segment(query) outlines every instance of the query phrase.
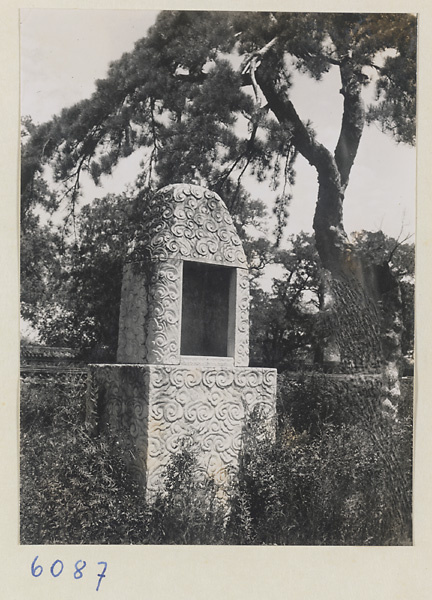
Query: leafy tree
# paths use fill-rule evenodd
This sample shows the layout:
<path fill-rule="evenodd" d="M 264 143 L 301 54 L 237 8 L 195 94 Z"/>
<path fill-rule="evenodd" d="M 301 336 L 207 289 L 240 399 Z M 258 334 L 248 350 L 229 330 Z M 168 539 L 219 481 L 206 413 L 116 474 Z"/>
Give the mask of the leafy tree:
<path fill-rule="evenodd" d="M 279 276 L 273 278 L 272 293 L 267 293 L 257 286 L 252 286 L 251 303 L 251 327 L 250 331 L 251 351 L 251 364 L 255 364 L 276 367 L 281 370 L 296 367 L 299 361 L 298 351 L 312 348 L 314 340 L 314 316 L 319 306 L 319 261 L 312 236 L 303 233 L 289 238 L 288 248 L 273 253 L 272 262 L 282 272 Z"/>
<path fill-rule="evenodd" d="M 358 252 L 364 256 L 369 263 L 374 265 L 389 264 L 393 274 L 397 279 L 401 294 L 401 313 L 403 325 L 402 338 L 402 351 L 405 356 L 413 356 L 414 348 L 414 297 L 415 251 L 414 243 L 406 243 L 410 236 L 404 239 L 388 237 L 381 231 L 372 232 L 362 231 L 355 234 L 354 242 Z"/>
<path fill-rule="evenodd" d="M 287 249 L 280 251 L 269 248 L 266 240 L 260 239 L 260 248 L 264 255 L 265 264 L 276 265 L 281 274 L 273 278 L 272 292 L 265 292 L 254 279 L 251 291 L 251 327 L 250 332 L 251 354 L 251 364 L 276 367 L 280 370 L 297 368 L 303 365 L 305 358 L 317 357 L 320 347 L 318 309 L 322 301 L 321 295 L 320 260 L 315 247 L 313 236 L 302 233 L 288 239 Z M 353 245 L 357 253 L 376 266 L 388 263 L 401 291 L 403 329 L 402 334 L 402 350 L 404 355 L 412 356 L 414 339 L 414 246 L 403 240 L 397 240 L 387 236 L 382 231 L 372 232 L 362 231 L 351 235 Z"/>
<path fill-rule="evenodd" d="M 44 155 L 49 145 L 49 137 L 47 137 L 50 126 L 49 124 L 38 126 L 35 125 L 30 117 L 23 117 L 21 131 L 21 227 L 24 231 L 28 226 L 31 227 L 31 223 L 28 223 L 28 219 L 34 218 L 34 209 L 42 207 L 51 213 L 58 205 L 56 196 L 50 189 L 44 177 L 44 163 L 45 159 Z"/>
<path fill-rule="evenodd" d="M 74 214 L 82 173 L 87 172 L 97 184 L 120 160 L 138 149 L 145 149 L 142 171 L 137 181 L 137 194 L 176 181 L 199 181 L 223 195 L 241 233 L 245 228 L 250 198 L 243 184 L 246 174 L 267 182 L 275 192 L 275 212 L 278 222 L 278 240 L 286 220 L 296 157 L 301 154 L 315 171 L 319 185 L 314 223 L 316 246 L 323 268 L 321 308 L 327 348 L 334 349 L 343 368 L 377 366 L 384 360 L 388 376 L 395 371 L 400 352 L 397 318 L 380 318 L 379 306 L 387 306 L 384 313 L 395 315 L 400 309 L 397 283 L 385 263 L 376 268 L 355 251 L 343 228 L 343 203 L 365 124 L 375 121 L 398 142 L 415 143 L 416 19 L 410 14 L 238 13 L 200 12 L 162 12 L 146 37 L 137 42 L 134 50 L 111 64 L 107 78 L 98 81 L 92 97 L 62 111 L 60 115 L 36 130 L 28 142 L 28 154 L 39 158 L 29 165 L 23 184 L 24 210 L 33 200 L 28 188 L 40 172 L 40 163 L 50 163 L 56 180 L 63 183 Z M 340 70 L 343 111 L 339 138 L 334 152 L 321 144 L 309 123 L 303 123 L 289 95 L 295 71 L 301 71 L 318 80 L 333 67 Z M 365 107 L 362 97 L 365 87 L 375 85 L 377 102 L 370 108 Z"/>
<path fill-rule="evenodd" d="M 28 116 L 22 119 L 21 176 L 21 242 L 20 246 L 21 268 L 21 313 L 24 319 L 34 323 L 39 322 L 41 312 L 49 305 L 54 291 L 59 285 L 62 269 L 61 245 L 62 241 L 58 231 L 53 226 L 49 219 L 49 215 L 56 206 L 56 196 L 50 189 L 43 175 L 43 162 L 38 152 L 39 130 Z M 44 224 L 42 217 L 42 209 L 47 212 L 48 218 Z"/>
<path fill-rule="evenodd" d="M 115 360 L 118 336 L 118 324 L 122 278 L 122 271 L 130 242 L 139 224 L 140 215 L 137 203 L 125 193 L 119 196 L 109 195 L 102 199 L 95 200 L 93 204 L 84 206 L 76 220 L 77 242 L 68 247 L 65 267 L 61 275 L 62 279 L 61 290 L 53 300 L 55 307 L 47 305 L 39 315 L 43 317 L 39 325 L 40 336 L 51 343 L 61 345 L 65 343 L 80 348 L 85 357 L 92 360 Z"/>

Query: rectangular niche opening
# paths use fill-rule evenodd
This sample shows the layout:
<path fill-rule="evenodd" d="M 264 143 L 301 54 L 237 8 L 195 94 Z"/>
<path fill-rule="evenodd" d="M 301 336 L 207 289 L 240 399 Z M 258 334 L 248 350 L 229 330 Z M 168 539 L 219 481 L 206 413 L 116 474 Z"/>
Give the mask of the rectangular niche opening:
<path fill-rule="evenodd" d="M 183 266 L 182 319 L 181 326 L 181 355 L 202 356 L 228 357 L 228 343 L 229 337 L 228 330 L 231 323 L 230 316 L 230 288 L 232 279 L 235 275 L 235 268 L 203 263 L 184 261 Z"/>

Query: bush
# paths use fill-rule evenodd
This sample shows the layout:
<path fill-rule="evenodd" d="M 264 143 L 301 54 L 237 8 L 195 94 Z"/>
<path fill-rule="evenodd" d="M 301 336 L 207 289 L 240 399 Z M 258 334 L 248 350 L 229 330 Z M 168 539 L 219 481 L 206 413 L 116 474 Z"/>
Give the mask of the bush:
<path fill-rule="evenodd" d="M 151 518 L 149 522 L 150 543 L 169 544 L 220 544 L 225 542 L 225 523 L 227 512 L 227 505 L 220 496 L 218 487 L 212 479 L 207 476 L 199 466 L 195 452 L 188 440 L 184 440 L 183 447 L 179 453 L 173 456 L 166 468 L 164 490 L 155 500 L 151 508 Z"/>
<path fill-rule="evenodd" d="M 20 515 L 21 543 L 28 544 L 61 543 L 73 544 L 86 543 L 109 544 L 130 543 L 139 540 L 146 509 L 136 484 L 128 477 L 122 456 L 113 441 L 96 439 L 89 436 L 84 425 L 84 403 L 85 385 L 76 381 L 76 377 L 71 375 L 61 383 L 31 381 L 23 385 L 21 391 L 21 496 Z"/>
<path fill-rule="evenodd" d="M 281 382 L 281 397 L 286 411 L 281 411 L 277 440 L 260 442 L 254 432 L 249 436 L 244 450 L 238 490 L 231 521 L 234 537 L 238 543 L 273 544 L 390 545 L 409 544 L 411 539 L 412 420 L 409 416 L 396 422 L 385 416 L 380 409 L 376 386 L 363 385 L 363 395 L 358 380 L 347 404 L 346 383 L 318 376 L 294 385 L 286 380 Z"/>
<path fill-rule="evenodd" d="M 193 447 L 187 442 L 166 468 L 165 488 L 150 506 L 145 503 L 142 488 L 129 476 L 119 445 L 113 437 L 98 438 L 89 435 L 84 424 L 85 382 L 71 375 L 62 381 L 24 382 L 21 393 L 21 542 L 27 544 L 61 543 L 136 544 L 346 544 L 365 545 L 408 544 L 411 540 L 412 412 L 411 389 L 407 384 L 403 409 L 397 422 L 383 415 L 376 386 L 370 382 L 317 376 L 296 381 L 279 377 L 279 421 L 276 439 L 271 439 L 261 430 L 259 416 L 246 429 L 238 481 L 230 496 L 220 501 L 218 488 L 199 468 Z"/>

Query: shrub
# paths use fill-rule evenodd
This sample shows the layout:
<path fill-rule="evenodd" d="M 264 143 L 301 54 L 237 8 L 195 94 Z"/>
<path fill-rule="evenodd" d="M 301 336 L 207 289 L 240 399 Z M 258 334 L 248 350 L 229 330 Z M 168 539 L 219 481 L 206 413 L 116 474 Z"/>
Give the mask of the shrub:
<path fill-rule="evenodd" d="M 72 375 L 56 382 L 51 379 L 37 382 L 31 380 L 23 384 L 21 390 L 21 493 L 20 518 L 21 544 L 127 544 L 131 543 L 164 544 L 222 543 L 226 508 L 217 497 L 217 489 L 213 481 L 200 475 L 193 451 L 185 445 L 182 452 L 174 456 L 166 471 L 165 489 L 150 506 L 145 503 L 143 490 L 129 474 L 118 443 L 114 437 L 106 434 L 101 438 L 89 435 L 84 424 L 84 412 L 86 384 Z"/>
<path fill-rule="evenodd" d="M 285 403 L 285 411 L 281 412 L 276 443 L 269 440 L 260 443 L 253 433 L 248 438 L 243 455 L 239 485 L 231 522 L 234 539 L 259 544 L 345 544 L 366 545 L 409 544 L 411 539 L 411 464 L 412 421 L 409 416 L 394 422 L 381 413 L 376 387 L 365 385 L 362 392 L 357 380 L 351 397 L 346 395 L 345 385 L 320 376 L 285 390 L 282 382 L 281 396 Z M 301 411 L 301 404 L 306 405 L 305 412 L 309 419 Z"/>
<path fill-rule="evenodd" d="M 208 477 L 198 465 L 197 457 L 192 445 L 185 439 L 181 451 L 172 457 L 166 468 L 163 492 L 158 495 L 151 507 L 151 517 L 149 523 L 150 543 L 171 544 L 219 544 L 225 542 L 225 522 L 227 511 L 226 502 L 220 496 L 220 490 L 212 478 Z"/>
<path fill-rule="evenodd" d="M 146 508 L 136 484 L 128 477 L 122 456 L 113 441 L 91 438 L 86 431 L 83 420 L 85 384 L 77 384 L 73 375 L 56 384 L 49 380 L 35 384 L 32 380 L 21 388 L 21 491 L 20 518 L 21 544 L 85 543 L 111 544 L 128 543 L 139 540 Z"/>
<path fill-rule="evenodd" d="M 257 414 L 245 430 L 239 477 L 230 497 L 220 501 L 218 486 L 199 469 L 193 446 L 187 442 L 166 468 L 164 489 L 150 506 L 144 502 L 142 488 L 129 476 L 119 445 L 112 436 L 94 437 L 89 435 L 84 424 L 85 381 L 70 375 L 60 381 L 24 382 L 21 393 L 21 542 L 29 544 L 58 543 L 139 544 L 351 544 L 362 545 L 409 544 L 411 539 L 412 410 L 411 388 L 408 383 L 398 422 L 390 419 L 381 412 L 379 392 L 371 382 L 316 376 L 297 381 L 282 376 L 279 381 L 279 421 L 276 439 L 266 436 Z"/>

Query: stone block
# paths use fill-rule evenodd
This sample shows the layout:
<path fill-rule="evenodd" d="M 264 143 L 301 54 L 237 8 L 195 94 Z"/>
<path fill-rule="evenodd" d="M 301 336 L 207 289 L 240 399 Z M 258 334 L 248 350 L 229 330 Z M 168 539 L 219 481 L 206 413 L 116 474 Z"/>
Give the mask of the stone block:
<path fill-rule="evenodd" d="M 228 366 L 219 364 L 212 365 L 91 365 L 92 384 L 97 396 L 97 425 L 100 432 L 111 431 L 122 447 L 130 470 L 142 484 L 149 499 L 162 488 L 165 468 L 173 454 L 177 453 L 185 440 L 191 442 L 196 449 L 200 468 L 225 490 L 235 480 L 243 437 L 248 420 L 255 411 L 272 432 L 275 422 L 276 370 Z M 95 406 L 88 406 L 88 417 L 94 416 Z"/>

